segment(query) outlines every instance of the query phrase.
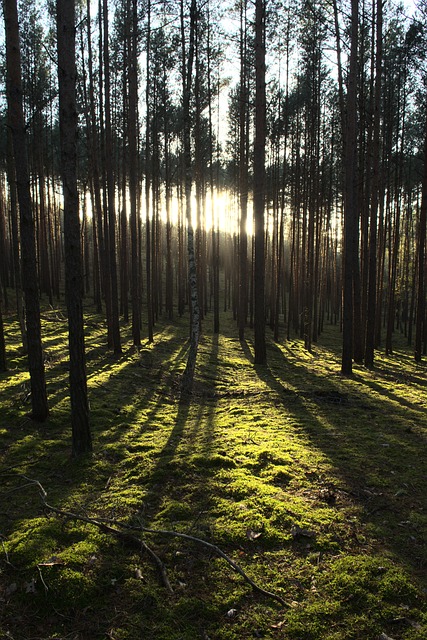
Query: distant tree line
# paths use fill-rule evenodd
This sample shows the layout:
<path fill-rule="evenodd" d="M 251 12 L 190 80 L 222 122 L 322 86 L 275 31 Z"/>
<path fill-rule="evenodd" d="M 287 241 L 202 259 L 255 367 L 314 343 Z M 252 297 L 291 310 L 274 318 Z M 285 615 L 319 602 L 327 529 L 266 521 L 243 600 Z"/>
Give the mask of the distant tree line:
<path fill-rule="evenodd" d="M 34 384 L 33 415 L 42 421 L 47 415 L 41 346 L 39 295 L 53 304 L 66 292 L 70 329 L 70 356 L 77 365 L 69 386 L 75 390 L 75 455 L 91 447 L 88 437 L 78 444 L 79 425 L 86 424 L 85 389 L 82 297 L 91 297 L 98 312 L 106 314 L 108 348 L 121 354 L 120 322 L 131 323 L 134 347 L 139 347 L 143 336 L 153 341 L 157 319 L 190 312 L 190 348 L 184 384 L 190 390 L 200 328 L 211 315 L 214 332 L 220 332 L 220 310 L 233 312 L 240 340 L 254 327 L 255 363 L 266 363 L 265 328 L 270 326 L 276 341 L 300 335 L 309 351 L 328 322 L 340 326 L 343 338 L 342 373 L 350 376 L 354 361 L 373 368 L 375 349 L 383 345 L 391 355 L 395 330 L 404 334 L 418 362 L 427 349 L 425 258 L 427 190 L 427 4 L 422 0 L 413 16 L 406 15 L 404 7 L 390 0 L 268 0 L 221 2 L 194 0 L 99 0 L 98 5 L 62 0 L 53 3 L 3 0 L 6 52 L 2 65 L 0 169 L 0 247 L 1 309 L 10 309 L 9 290 L 16 290 L 16 310 Z M 0 368 L 6 369 L 4 338 L 0 322 Z"/>

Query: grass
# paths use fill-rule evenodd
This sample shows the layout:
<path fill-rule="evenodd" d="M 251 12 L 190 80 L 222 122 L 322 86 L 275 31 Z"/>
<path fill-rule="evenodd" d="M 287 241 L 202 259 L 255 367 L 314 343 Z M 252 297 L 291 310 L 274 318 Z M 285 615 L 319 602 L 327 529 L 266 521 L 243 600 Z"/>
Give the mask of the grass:
<path fill-rule="evenodd" d="M 206 319 L 200 346 L 193 397 L 189 403 L 179 403 L 179 382 L 186 358 L 187 319 L 158 323 L 154 344 L 145 343 L 139 352 L 132 347 L 129 328 L 123 327 L 124 356 L 114 357 L 106 350 L 104 321 L 88 309 L 86 314 L 88 373 L 94 455 L 74 462 L 71 458 L 65 320 L 60 309 L 43 311 L 43 335 L 51 413 L 45 425 L 28 421 L 28 380 L 15 317 L 5 317 L 9 372 L 1 374 L 0 453 L 0 537 L 0 637 L 15 640 L 56 639 L 171 640 L 273 638 L 292 640 L 373 640 L 380 638 L 419 640 L 427 637 L 426 578 L 426 483 L 427 381 L 425 364 L 417 365 L 402 343 L 391 357 L 378 352 L 375 371 L 356 366 L 353 379 L 341 377 L 337 328 L 328 326 L 312 353 L 306 353 L 300 340 L 268 345 L 268 367 L 254 367 L 250 329 L 247 342 L 240 344 L 234 324 L 224 315 L 220 336 L 212 336 Z M 163 587 L 149 557 L 87 523 L 57 516 L 44 510 L 37 491 L 23 476 L 38 480 L 47 491 L 49 504 L 83 515 L 187 533 L 220 546 L 259 585 L 284 597 L 287 607 L 254 592 L 223 560 L 200 546 L 164 536 L 149 534 L 143 539 L 163 559 L 174 592 L 171 596 Z"/>

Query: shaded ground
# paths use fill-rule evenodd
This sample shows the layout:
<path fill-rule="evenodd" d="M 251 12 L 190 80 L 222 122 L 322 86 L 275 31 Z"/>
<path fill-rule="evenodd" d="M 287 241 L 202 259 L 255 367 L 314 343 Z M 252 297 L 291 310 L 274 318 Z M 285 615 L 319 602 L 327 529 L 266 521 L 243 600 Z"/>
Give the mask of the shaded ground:
<path fill-rule="evenodd" d="M 44 426 L 26 420 L 28 379 L 17 345 L 17 328 L 11 317 L 6 323 L 10 372 L 1 376 L 0 455 L 0 531 L 3 550 L 0 559 L 0 638 L 19 640 L 65 638 L 77 640 L 154 638 L 160 640 L 274 638 L 326 640 L 391 638 L 413 640 L 427 637 L 426 581 L 426 453 L 427 409 L 425 364 L 416 366 L 404 348 L 387 358 L 379 353 L 376 371 L 357 368 L 353 380 L 340 377 L 336 328 L 329 328 L 312 354 L 305 353 L 299 340 L 268 347 L 268 367 L 253 367 L 251 342 L 240 344 L 235 327 L 222 319 L 223 336 L 211 336 L 207 325 L 201 342 L 193 399 L 188 403 L 179 403 L 179 378 L 185 366 L 187 325 L 159 325 L 155 343 L 135 352 L 125 338 L 125 354 L 118 359 L 105 352 L 102 320 L 87 315 L 89 385 L 94 446 L 93 457 L 77 462 L 69 460 L 70 445 L 65 323 L 59 311 L 45 311 L 44 338 L 51 417 Z M 187 533 L 218 545 L 259 584 L 285 598 L 286 607 L 255 593 L 224 561 L 197 545 L 149 533 L 143 538 L 164 561 L 174 593 L 168 594 L 148 556 L 90 525 L 50 514 L 42 507 L 37 490 L 23 476 L 40 481 L 51 505 L 83 515 Z"/>

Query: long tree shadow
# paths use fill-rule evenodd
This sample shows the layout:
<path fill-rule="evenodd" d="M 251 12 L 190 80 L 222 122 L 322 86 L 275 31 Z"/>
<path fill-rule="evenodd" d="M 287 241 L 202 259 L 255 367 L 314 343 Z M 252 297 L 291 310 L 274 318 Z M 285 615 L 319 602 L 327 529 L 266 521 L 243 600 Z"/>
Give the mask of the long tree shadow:
<path fill-rule="evenodd" d="M 304 365 L 285 358 L 282 349 L 270 343 L 268 349 L 270 366 L 255 366 L 257 375 L 271 391 L 277 406 L 282 406 L 285 413 L 291 414 L 302 436 L 326 456 L 335 470 L 337 478 L 328 484 L 328 488 L 337 494 L 341 492 L 361 507 L 365 524 L 374 531 L 378 546 L 383 545 L 397 557 L 404 558 L 406 564 L 420 577 L 426 578 L 422 572 L 427 560 L 424 513 L 427 507 L 425 489 L 425 461 L 427 454 L 425 434 L 401 425 L 408 410 L 405 406 L 399 408 L 392 393 L 385 392 L 378 398 L 373 398 L 369 391 L 374 385 L 369 384 L 365 389 L 359 384 L 355 390 L 354 383 L 337 375 L 325 378 Z M 251 357 L 249 346 L 243 345 L 244 352 Z M 413 414 L 415 418 L 420 415 L 417 408 Z"/>
<path fill-rule="evenodd" d="M 206 492 L 201 487 L 201 477 L 205 478 L 204 472 L 200 475 L 198 471 L 203 462 L 203 455 L 208 459 L 212 449 L 214 437 L 214 419 L 215 395 L 213 391 L 218 359 L 218 340 L 214 337 L 212 341 L 211 353 L 208 357 L 209 376 L 205 368 L 201 376 L 196 373 L 191 394 L 185 392 L 177 396 L 176 401 L 171 408 L 176 412 L 171 430 L 160 451 L 156 455 L 156 461 L 147 478 L 147 484 L 142 509 L 144 519 L 151 522 L 159 516 L 168 519 L 173 526 L 192 510 L 195 514 L 206 507 Z M 200 451 L 204 452 L 199 459 Z"/>
<path fill-rule="evenodd" d="M 178 377 L 186 347 L 178 333 L 173 332 L 153 345 L 142 355 L 126 353 L 120 358 L 113 357 L 104 349 L 88 360 L 89 395 L 91 406 L 91 424 L 94 441 L 94 454 L 69 464 L 71 434 L 69 427 L 69 405 L 66 367 L 59 360 L 47 373 L 48 380 L 55 380 L 56 393 L 50 396 L 52 411 L 46 424 L 34 426 L 17 415 L 21 423 L 15 424 L 7 415 L 2 437 L 4 446 L 2 463 L 12 468 L 10 482 L 3 484 L 6 490 L 16 483 L 16 474 L 28 475 L 40 481 L 48 491 L 51 500 L 65 502 L 76 496 L 76 509 L 81 499 L 78 495 L 84 486 L 92 502 L 96 501 L 118 465 L 132 452 L 133 435 L 144 429 L 149 429 L 168 394 L 173 392 L 174 378 Z M 16 500 L 8 501 L 6 520 L 12 522 L 20 515 L 20 495 L 18 490 Z M 36 516 L 40 510 L 39 502 L 35 499 L 25 517 Z"/>
<path fill-rule="evenodd" d="M 58 519 L 44 517 L 42 506 L 37 497 L 37 488 L 25 488 L 25 480 L 20 481 L 17 474 L 26 474 L 39 481 L 48 492 L 48 501 L 60 507 L 66 504 L 71 511 L 110 518 L 131 519 L 139 510 L 144 519 L 148 519 L 159 510 L 162 498 L 169 487 L 180 482 L 173 460 L 187 425 L 187 417 L 192 405 L 177 402 L 177 393 L 187 345 L 178 331 L 165 336 L 140 354 L 129 353 L 118 359 L 104 353 L 88 362 L 89 384 L 92 376 L 100 382 L 91 389 L 92 421 L 94 445 L 94 455 L 69 464 L 69 437 L 66 405 L 67 389 L 59 387 L 55 398 L 57 405 L 49 423 L 35 433 L 26 425 L 15 436 L 14 446 L 2 462 L 11 466 L 11 477 L 2 476 L 2 491 L 4 511 L 0 516 L 1 534 L 13 536 L 14 541 L 10 553 L 11 559 L 22 565 L 27 558 L 40 557 L 43 539 L 55 541 L 55 548 L 59 553 L 89 536 L 88 531 L 76 533 L 72 524 L 69 533 Z M 110 552 L 111 540 L 96 540 L 99 558 Z M 114 575 L 102 561 L 92 568 L 102 575 Z M 44 568 L 47 583 L 51 589 L 54 580 Z M 102 622 L 107 625 L 108 612 Z M 57 608 L 63 611 L 63 602 Z M 50 372 L 57 375 L 59 369 Z"/>

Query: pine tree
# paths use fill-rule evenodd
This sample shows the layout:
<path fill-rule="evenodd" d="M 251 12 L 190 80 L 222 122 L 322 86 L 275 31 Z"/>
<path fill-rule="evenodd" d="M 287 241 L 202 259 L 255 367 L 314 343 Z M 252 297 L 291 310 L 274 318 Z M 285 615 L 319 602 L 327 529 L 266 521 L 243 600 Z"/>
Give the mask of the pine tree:
<path fill-rule="evenodd" d="M 71 419 L 72 431 L 72 452 L 74 457 L 92 451 L 92 445 L 89 424 L 89 410 L 86 379 L 82 297 L 83 286 L 79 215 L 79 202 L 77 186 L 77 113 L 75 89 L 76 81 L 75 48 L 75 9 L 74 0 L 57 0 L 57 40 L 58 62 L 60 142 L 61 150 L 61 169 L 63 185 L 64 211 L 65 277 L 69 335 Z"/>

